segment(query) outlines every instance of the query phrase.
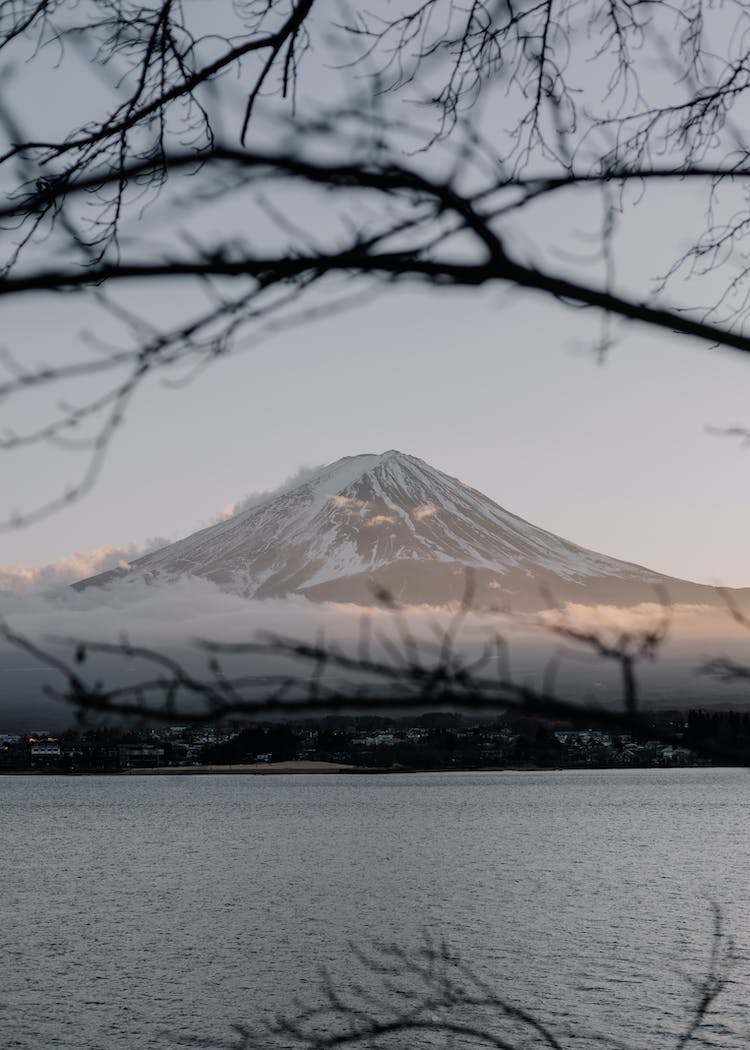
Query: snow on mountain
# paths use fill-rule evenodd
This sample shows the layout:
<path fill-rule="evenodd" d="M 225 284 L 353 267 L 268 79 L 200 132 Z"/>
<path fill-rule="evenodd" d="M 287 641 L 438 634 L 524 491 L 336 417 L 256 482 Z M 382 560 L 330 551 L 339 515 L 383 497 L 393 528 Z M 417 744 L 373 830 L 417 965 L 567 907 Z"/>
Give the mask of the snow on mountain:
<path fill-rule="evenodd" d="M 673 600 L 716 603 L 713 589 L 668 578 L 650 570 L 583 549 L 517 517 L 478 492 L 415 457 L 392 450 L 383 454 L 346 457 L 324 468 L 294 488 L 134 561 L 129 570 L 119 569 L 79 582 L 76 587 L 111 583 L 121 578 L 172 579 L 187 574 L 208 578 L 226 590 L 247 597 L 262 598 L 301 594 L 313 599 L 371 603 L 378 588 L 404 603 L 444 604 L 461 598 L 469 569 L 475 582 L 475 601 L 479 607 L 534 609 L 549 604 L 549 593 L 558 601 L 610 602 L 623 605 L 654 599 L 654 588 L 663 584 Z"/>

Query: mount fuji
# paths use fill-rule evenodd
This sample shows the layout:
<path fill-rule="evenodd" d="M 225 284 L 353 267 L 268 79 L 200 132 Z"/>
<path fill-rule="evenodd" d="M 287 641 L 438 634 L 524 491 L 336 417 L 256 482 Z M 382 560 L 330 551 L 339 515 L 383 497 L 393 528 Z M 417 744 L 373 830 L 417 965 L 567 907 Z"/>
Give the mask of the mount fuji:
<path fill-rule="evenodd" d="M 462 599 L 468 572 L 472 573 L 475 607 L 532 611 L 548 606 L 551 600 L 628 605 L 655 600 L 655 590 L 663 587 L 672 601 L 717 605 L 715 589 L 674 578 L 579 547 L 512 514 L 481 493 L 412 456 L 392 450 L 382 454 L 349 456 L 325 467 L 300 484 L 236 515 L 133 561 L 127 566 L 75 583 L 77 589 L 135 579 L 169 581 L 188 574 L 209 579 L 228 592 L 255 599 L 301 595 L 313 600 L 373 604 L 378 592 L 386 592 L 401 604 L 444 605 Z"/>

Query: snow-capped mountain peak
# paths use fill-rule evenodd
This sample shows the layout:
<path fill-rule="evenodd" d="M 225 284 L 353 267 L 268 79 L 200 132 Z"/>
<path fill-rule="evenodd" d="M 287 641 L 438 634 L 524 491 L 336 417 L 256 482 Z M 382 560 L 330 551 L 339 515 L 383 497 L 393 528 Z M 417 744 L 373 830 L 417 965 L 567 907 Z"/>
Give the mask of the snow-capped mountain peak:
<path fill-rule="evenodd" d="M 391 451 L 345 457 L 321 469 L 296 486 L 132 563 L 130 570 L 118 570 L 82 582 L 79 587 L 126 577 L 171 579 L 188 573 L 210 579 L 229 591 L 256 598 L 300 594 L 319 600 L 371 602 L 375 591 L 385 589 L 400 601 L 443 604 L 460 598 L 469 568 L 476 579 L 478 603 L 520 608 L 539 607 L 546 589 L 562 600 L 571 595 L 581 601 L 588 592 L 598 600 L 653 600 L 653 587 L 666 579 L 655 572 L 586 550 L 526 522 L 478 492 L 412 455 Z M 680 588 L 705 589 L 678 581 L 665 581 Z"/>

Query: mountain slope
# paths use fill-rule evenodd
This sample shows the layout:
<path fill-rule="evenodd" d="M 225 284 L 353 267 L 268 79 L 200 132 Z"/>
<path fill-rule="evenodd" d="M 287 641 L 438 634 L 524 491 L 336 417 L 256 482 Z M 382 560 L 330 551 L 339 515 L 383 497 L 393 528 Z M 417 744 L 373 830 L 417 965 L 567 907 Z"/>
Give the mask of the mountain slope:
<path fill-rule="evenodd" d="M 480 606 L 535 609 L 549 603 L 549 592 L 558 600 L 628 604 L 654 599 L 655 587 L 665 586 L 672 600 L 717 604 L 713 589 L 681 581 L 579 547 L 511 514 L 484 495 L 414 457 L 391 450 L 383 454 L 344 457 L 291 490 L 137 560 L 127 569 L 120 569 L 80 582 L 77 587 L 111 583 L 121 578 L 170 579 L 186 574 L 208 578 L 230 592 L 256 598 L 303 594 L 313 599 L 370 603 L 379 587 L 403 603 L 445 604 L 462 597 L 469 567 L 475 581 L 475 602 Z"/>

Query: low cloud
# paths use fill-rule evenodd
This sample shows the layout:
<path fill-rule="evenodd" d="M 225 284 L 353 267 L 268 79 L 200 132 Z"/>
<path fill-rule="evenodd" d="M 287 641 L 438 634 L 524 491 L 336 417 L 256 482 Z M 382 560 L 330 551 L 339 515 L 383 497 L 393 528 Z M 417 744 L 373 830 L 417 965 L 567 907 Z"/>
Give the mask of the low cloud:
<path fill-rule="evenodd" d="M 19 635 L 70 663 L 78 642 L 128 643 L 171 656 L 192 674 L 211 679 L 208 653 L 197 644 L 200 639 L 231 643 L 256 641 L 270 633 L 317 644 L 323 638 L 357 657 L 366 635 L 372 656 L 385 662 L 392 659 L 393 648 L 403 645 L 403 622 L 389 610 L 347 604 L 315 603 L 301 597 L 267 600 L 249 600 L 226 593 L 207 580 L 191 577 L 149 584 L 136 574 L 108 588 L 88 588 L 80 593 L 68 587 L 50 593 L 0 594 L 0 619 Z M 61 675 L 41 659 L 0 641 L 0 731 L 42 724 L 60 729 L 74 720 L 72 709 L 44 697 L 44 686 L 63 687 Z M 262 697 L 274 688 L 274 676 L 296 679 L 304 690 L 312 670 L 310 664 L 270 651 L 265 655 L 221 657 L 227 675 L 253 676 L 253 692 Z M 155 677 L 153 665 L 117 653 L 110 656 L 92 655 L 75 670 L 88 682 L 101 681 L 107 689 Z M 426 662 L 440 659 L 439 631 L 452 625 L 456 610 L 414 606 L 406 611 L 410 628 L 423 649 Z M 477 659 L 501 621 L 472 613 L 465 618 L 457 644 L 469 659 Z M 326 683 L 345 688 L 352 683 L 352 672 L 326 671 Z M 528 670 L 519 662 L 520 672 Z"/>
<path fill-rule="evenodd" d="M 587 605 L 568 602 L 560 607 L 544 610 L 539 615 L 540 624 L 547 627 L 564 626 L 583 631 L 627 632 L 648 630 L 661 623 L 666 615 L 675 624 L 689 618 L 717 613 L 715 607 L 698 604 L 677 604 L 666 608 L 657 602 L 645 602 L 629 607 L 610 605 Z"/>
<path fill-rule="evenodd" d="M 0 592 L 0 617 L 11 629 L 70 661 L 76 640 L 117 643 L 122 638 L 174 657 L 192 673 L 211 678 L 207 653 L 195 644 L 199 638 L 223 642 L 254 641 L 268 632 L 314 643 L 322 637 L 354 656 L 362 652 L 363 637 L 369 637 L 373 655 L 388 661 L 392 647 L 403 645 L 403 620 L 389 611 L 342 604 L 317 604 L 300 597 L 262 601 L 244 599 L 224 592 L 207 580 L 187 577 L 174 582 L 147 583 L 136 574 L 109 588 L 70 589 L 39 586 L 40 580 L 60 582 L 115 564 L 124 550 L 106 549 L 70 557 L 64 564 L 39 570 L 14 593 Z M 656 663 L 638 667 L 644 702 L 703 703 L 706 698 L 732 701 L 732 690 L 695 675 L 695 668 L 711 656 L 728 654 L 740 659 L 750 657 L 750 635 L 732 622 L 725 610 L 694 605 L 676 605 L 669 634 Z M 471 613 L 463 619 L 456 649 L 468 664 L 480 656 L 490 639 L 500 634 L 507 643 L 511 675 L 516 681 L 541 688 L 550 658 L 560 651 L 560 639 L 546 628 L 543 619 L 561 615 L 560 610 L 548 610 L 540 619 Z M 43 724 L 58 729 L 73 722 L 72 709 L 44 698 L 44 686 L 62 686 L 60 675 L 35 656 L 0 642 L 0 731 Z M 611 705 L 620 702 L 618 670 L 612 661 L 594 660 L 587 646 L 565 645 L 568 654 L 561 664 L 557 683 L 561 696 Z M 654 625 L 663 612 L 657 602 L 631 607 L 568 605 L 562 610 L 577 626 L 615 631 Z M 276 675 L 291 676 L 304 684 L 312 671 L 311 665 L 270 652 L 265 657 L 229 656 L 221 658 L 228 675 L 253 675 L 259 695 L 268 695 Z M 418 638 L 425 664 L 440 659 L 442 633 L 454 622 L 455 610 L 413 606 L 404 610 L 412 637 Z M 90 658 L 78 669 L 90 683 L 99 679 L 109 688 L 153 677 L 153 666 L 117 655 Z M 482 673 L 496 678 L 498 668 L 490 663 Z M 352 684 L 348 675 L 335 686 Z"/>
<path fill-rule="evenodd" d="M 437 513 L 437 508 L 432 504 L 424 504 L 415 508 L 414 513 L 414 517 L 419 521 L 426 519 L 433 516 Z"/>
<path fill-rule="evenodd" d="M 77 581 L 118 567 L 127 568 L 132 561 L 170 542 L 162 537 L 156 537 L 143 544 L 130 544 L 123 546 L 103 546 L 70 554 L 57 562 L 41 566 L 10 566 L 0 567 L 0 592 L 6 591 L 15 594 L 44 593 L 68 586 Z"/>

